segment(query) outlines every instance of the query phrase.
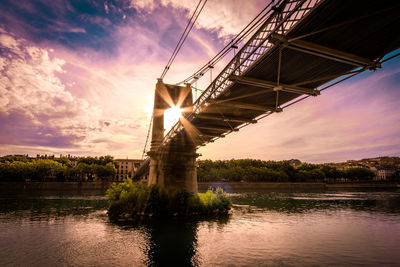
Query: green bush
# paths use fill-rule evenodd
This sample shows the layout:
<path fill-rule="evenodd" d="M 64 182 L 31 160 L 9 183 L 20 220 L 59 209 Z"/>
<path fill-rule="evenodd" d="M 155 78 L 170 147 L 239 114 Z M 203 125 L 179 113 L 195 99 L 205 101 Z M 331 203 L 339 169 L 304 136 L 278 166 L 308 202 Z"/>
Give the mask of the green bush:
<path fill-rule="evenodd" d="M 107 190 L 106 195 L 109 202 L 108 216 L 112 219 L 118 219 L 121 215 L 130 216 L 140 215 L 157 216 L 184 215 L 222 213 L 226 213 L 231 207 L 232 203 L 225 192 L 221 188 L 217 188 L 215 191 L 209 190 L 205 193 L 201 193 L 196 196 L 194 194 L 182 189 L 169 194 L 165 189 L 159 186 L 155 185 L 148 186 L 141 183 L 132 183 L 132 180 L 128 179 L 121 183 L 117 184 L 115 183 Z"/>

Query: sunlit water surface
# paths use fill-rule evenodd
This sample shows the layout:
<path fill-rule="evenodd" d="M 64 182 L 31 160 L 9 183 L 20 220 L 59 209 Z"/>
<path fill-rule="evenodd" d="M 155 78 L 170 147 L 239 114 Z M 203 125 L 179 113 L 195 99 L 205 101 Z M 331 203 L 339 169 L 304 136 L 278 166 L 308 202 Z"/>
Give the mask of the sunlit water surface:
<path fill-rule="evenodd" d="M 234 204 L 232 214 L 228 217 L 213 219 L 176 219 L 151 221 L 126 224 L 116 224 L 109 222 L 106 212 L 107 203 L 103 195 L 96 194 L 64 195 L 44 194 L 0 195 L 0 266 L 161 266 L 272 266 L 324 266 L 329 265 L 352 266 L 356 265 L 385 266 L 400 266 L 400 192 L 331 192 L 313 193 L 249 193 L 231 194 Z"/>

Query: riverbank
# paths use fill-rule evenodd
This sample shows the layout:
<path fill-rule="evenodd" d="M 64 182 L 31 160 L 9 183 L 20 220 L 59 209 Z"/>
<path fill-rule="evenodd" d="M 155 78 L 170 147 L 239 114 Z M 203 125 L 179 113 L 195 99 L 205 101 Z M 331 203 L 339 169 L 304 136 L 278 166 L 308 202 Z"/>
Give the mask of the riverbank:
<path fill-rule="evenodd" d="M 287 182 L 283 183 L 271 182 L 217 182 L 200 182 L 198 184 L 199 192 L 204 192 L 211 187 L 221 187 L 228 192 L 240 192 L 269 191 L 305 191 L 346 190 L 379 190 L 400 189 L 400 185 L 392 182 L 371 182 L 349 183 L 314 183 L 310 182 L 294 183 Z M 40 191 L 47 191 L 62 192 L 66 191 L 70 192 L 95 191 L 104 192 L 111 186 L 112 182 L 0 182 L 0 191 L 7 192 L 17 191 L 21 192 Z"/>
<path fill-rule="evenodd" d="M 23 191 L 27 192 L 32 191 L 52 191 L 56 192 L 69 191 L 75 192 L 86 191 L 100 191 L 104 192 L 111 186 L 112 182 L 0 182 L 0 191 Z"/>
<path fill-rule="evenodd" d="M 228 192 L 243 192 L 250 191 L 248 192 L 261 191 L 300 191 L 304 190 L 311 191 L 339 190 L 346 190 L 379 189 L 396 189 L 400 188 L 400 185 L 396 183 L 380 182 L 371 182 L 349 183 L 329 183 L 307 182 L 297 183 L 287 182 L 283 183 L 273 182 L 256 182 L 252 183 L 244 182 L 237 182 L 221 183 L 216 182 L 212 183 L 199 183 L 199 191 L 203 191 L 210 187 L 220 186 L 224 188 Z"/>

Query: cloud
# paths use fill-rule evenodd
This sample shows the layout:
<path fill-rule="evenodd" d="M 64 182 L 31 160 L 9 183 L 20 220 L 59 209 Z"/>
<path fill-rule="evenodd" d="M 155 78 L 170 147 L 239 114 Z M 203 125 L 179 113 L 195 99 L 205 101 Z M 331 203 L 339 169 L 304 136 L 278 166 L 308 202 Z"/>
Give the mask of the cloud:
<path fill-rule="evenodd" d="M 94 155 L 110 154 L 119 157 L 140 157 L 146 137 L 148 124 L 152 109 L 155 84 L 171 54 L 197 2 L 164 0 L 156 1 L 112 1 L 80 3 L 41 0 L 36 2 L 26 1 L 0 3 L 0 123 L 3 127 L 0 131 L 1 153 L 64 153 Z M 279 159 L 298 158 L 312 161 L 339 160 L 371 154 L 399 153 L 399 111 L 399 73 L 398 64 L 386 69 L 368 74 L 324 92 L 320 97 L 308 99 L 286 110 L 281 114 L 276 114 L 199 150 L 205 157 L 217 159 L 249 157 L 267 159 Z M 233 34 L 238 33 L 267 3 L 263 1 L 223 1 L 209 0 L 167 75 L 164 82 L 174 83 L 184 79 L 204 64 L 220 49 Z M 204 90 L 210 81 L 208 73 L 196 86 Z M 213 78 L 226 63 L 227 56 L 213 71 Z"/>
<path fill-rule="evenodd" d="M 55 20 L 51 21 L 53 24 L 49 27 L 48 28 L 49 31 L 61 32 L 70 33 L 87 33 L 85 29 L 81 27 L 72 27 L 69 25 L 65 23 Z"/>
<path fill-rule="evenodd" d="M 151 113 L 152 98 L 155 81 L 154 73 L 147 71 L 154 68 L 151 62 L 141 62 L 140 57 L 134 62 L 126 62 L 123 56 L 111 60 L 102 58 L 96 51 L 86 50 L 88 57 L 82 57 L 80 52 L 72 51 L 56 44 L 50 49 L 41 48 L 24 39 L 16 37 L 2 29 L 0 37 L 2 56 L 0 60 L 0 123 L 4 126 L 0 134 L 0 143 L 5 145 L 26 146 L 28 152 L 34 148 L 48 151 L 58 146 L 58 152 L 85 150 L 87 154 L 103 154 L 112 151 L 112 155 L 140 155 L 148 126 L 148 117 Z M 132 40 L 121 39 L 121 46 Z M 148 43 L 156 48 L 156 43 Z M 134 52 L 124 49 L 129 53 Z"/>
<path fill-rule="evenodd" d="M 85 137 L 86 131 L 96 129 L 95 121 L 99 115 L 98 107 L 92 106 L 84 99 L 73 96 L 65 87 L 56 74 L 64 72 L 63 68 L 65 61 L 50 55 L 51 51 L 30 45 L 24 39 L 17 39 L 3 31 L 0 39 L 2 54 L 1 62 L 0 93 L 0 110 L 2 129 L 1 143 L 8 143 L 7 138 L 12 138 L 14 144 L 36 145 L 36 144 L 59 146 L 72 146 L 75 142 Z M 64 138 L 69 141 L 60 141 Z M 56 145 L 57 139 L 60 143 Z"/>
<path fill-rule="evenodd" d="M 224 37 L 236 34 L 256 16 L 260 10 L 266 6 L 268 2 L 257 0 L 253 0 L 250 5 L 248 1 L 234 0 L 208 0 L 205 6 L 197 21 L 197 27 L 206 29 L 218 32 L 219 37 Z M 170 6 L 176 9 L 182 9 L 186 10 L 186 14 L 185 23 L 187 23 L 187 18 L 191 16 L 199 1 L 171 0 L 161 0 L 157 5 L 157 2 L 149 0 L 131 0 L 131 6 L 143 12 L 154 13 L 158 6 Z"/>
<path fill-rule="evenodd" d="M 141 9 L 149 10 L 153 10 L 155 5 L 154 1 L 152 0 L 131 0 L 130 3 L 130 7 Z"/>

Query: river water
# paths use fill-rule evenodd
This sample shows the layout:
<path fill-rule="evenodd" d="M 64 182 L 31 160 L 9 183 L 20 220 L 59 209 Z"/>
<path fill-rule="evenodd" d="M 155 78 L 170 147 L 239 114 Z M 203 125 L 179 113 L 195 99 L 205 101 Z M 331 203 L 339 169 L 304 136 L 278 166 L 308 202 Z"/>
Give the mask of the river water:
<path fill-rule="evenodd" d="M 234 205 L 231 216 L 212 219 L 183 219 L 155 220 L 126 224 L 115 224 L 110 222 L 106 214 L 107 203 L 103 194 L 65 194 L 61 195 L 48 193 L 0 195 L 0 266 L 7 266 L 269 266 L 353 266 L 357 265 L 378 266 L 400 266 L 400 191 L 385 192 L 368 192 L 256 193 L 245 193 L 231 194 Z"/>

